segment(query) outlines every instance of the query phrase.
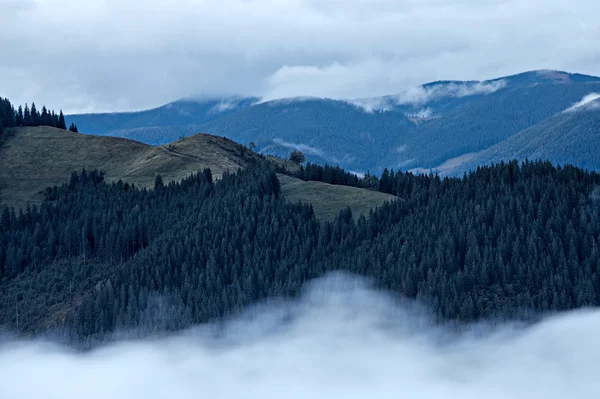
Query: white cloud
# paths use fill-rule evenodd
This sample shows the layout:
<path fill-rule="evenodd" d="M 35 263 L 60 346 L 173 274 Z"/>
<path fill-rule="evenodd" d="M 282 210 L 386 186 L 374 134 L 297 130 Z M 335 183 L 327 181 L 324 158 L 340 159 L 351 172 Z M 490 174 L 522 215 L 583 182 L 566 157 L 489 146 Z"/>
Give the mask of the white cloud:
<path fill-rule="evenodd" d="M 585 96 L 584 96 L 582 100 L 578 102 L 563 112 L 571 112 L 582 108 L 589 109 L 596 109 L 600 107 L 600 104 L 596 100 L 600 99 L 600 93 L 591 93 Z"/>
<path fill-rule="evenodd" d="M 458 82 L 440 83 L 429 86 L 416 86 L 402 91 L 397 94 L 393 95 L 379 97 L 349 100 L 348 102 L 362 108 L 365 112 L 386 111 L 393 109 L 395 105 L 407 105 L 418 106 L 423 105 L 435 100 L 446 97 L 460 98 L 475 95 L 484 95 L 493 93 L 507 86 L 507 82 L 503 79 L 487 82 Z M 428 108 L 424 108 L 415 112 L 409 114 L 409 116 L 414 117 L 426 118 L 432 116 L 432 110 Z"/>
<path fill-rule="evenodd" d="M 600 4 L 595 0 L 574 0 L 567 5 L 561 0 L 534 0 L 527 2 L 515 0 L 346 0 L 182 0 L 172 3 L 156 0 L 145 1 L 143 7 L 135 0 L 0 0 L 0 94 L 20 103 L 35 101 L 55 108 L 62 107 L 69 111 L 138 109 L 162 104 L 188 95 L 215 96 L 237 94 L 273 98 L 293 96 L 320 96 L 334 98 L 370 98 L 393 93 L 430 81 L 444 79 L 483 80 L 526 70 L 546 68 L 600 74 L 599 22 Z"/>
<path fill-rule="evenodd" d="M 222 338 L 215 338 L 213 327 L 205 326 L 169 339 L 117 343 L 88 353 L 78 353 L 39 343 L 6 343 L 0 347 L 0 397 L 14 399 L 46 398 L 77 399 L 233 398 L 241 396 L 248 399 L 295 398 L 367 398 L 379 399 L 409 397 L 479 399 L 596 398 L 600 387 L 596 366 L 600 351 L 597 332 L 600 327 L 600 311 L 573 312 L 550 318 L 528 329 L 508 325 L 496 327 L 480 325 L 460 334 L 433 325 L 425 313 L 413 305 L 367 287 L 363 281 L 335 275 L 314 284 L 301 301 L 258 308 L 225 327 Z"/>
<path fill-rule="evenodd" d="M 398 153 L 402 153 L 406 151 L 408 147 L 407 146 L 406 144 L 403 144 L 401 145 L 397 147 L 396 147 L 395 151 Z"/>
<path fill-rule="evenodd" d="M 507 83 L 504 79 L 490 82 L 473 82 L 457 83 L 453 82 L 447 83 L 441 83 L 430 86 L 420 86 L 401 92 L 393 97 L 398 104 L 404 104 L 421 105 L 440 98 L 449 97 L 454 97 L 458 98 L 476 95 L 483 95 L 493 93 L 505 87 Z"/>
<path fill-rule="evenodd" d="M 358 172 L 350 170 L 348 172 L 355 175 L 360 178 L 363 178 L 365 175 L 366 174 L 362 172 Z"/>
<path fill-rule="evenodd" d="M 348 162 L 353 159 L 351 156 L 347 155 L 340 159 L 320 149 L 306 144 L 289 142 L 279 138 L 276 138 L 272 140 L 274 144 L 282 147 L 291 149 L 303 152 L 303 153 L 317 156 L 329 162 L 337 164 L 344 162 Z"/>
<path fill-rule="evenodd" d="M 208 112 L 211 113 L 220 113 L 231 110 L 236 109 L 239 105 L 239 100 L 233 99 L 228 99 L 220 101 L 211 108 Z"/>
<path fill-rule="evenodd" d="M 376 97 L 372 98 L 356 99 L 351 100 L 347 100 L 350 104 L 354 105 L 359 108 L 368 113 L 372 113 L 378 111 L 384 112 L 389 111 L 393 108 L 393 104 L 391 104 L 387 97 Z"/>
<path fill-rule="evenodd" d="M 412 118 L 430 118 L 433 114 L 433 110 L 432 112 L 431 108 L 424 108 L 412 113 L 406 115 Z"/>

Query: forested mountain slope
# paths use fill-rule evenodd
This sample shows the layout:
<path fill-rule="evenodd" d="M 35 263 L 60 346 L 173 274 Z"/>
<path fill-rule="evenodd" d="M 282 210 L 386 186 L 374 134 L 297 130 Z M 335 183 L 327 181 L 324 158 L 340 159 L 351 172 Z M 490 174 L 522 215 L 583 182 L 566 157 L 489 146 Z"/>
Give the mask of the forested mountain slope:
<path fill-rule="evenodd" d="M 568 134 L 568 126 L 558 125 L 554 127 L 553 122 L 558 122 L 553 117 L 567 109 L 590 93 L 600 92 L 600 81 L 574 83 L 542 83 L 529 87 L 513 87 L 509 84 L 503 89 L 493 94 L 483 97 L 472 103 L 458 108 L 436 119 L 422 123 L 416 129 L 415 133 L 399 140 L 396 145 L 405 149 L 401 154 L 405 167 L 434 167 L 449 159 L 465 154 L 484 150 L 532 126 L 549 119 L 544 128 L 562 132 Z M 573 139 L 583 144 L 584 140 L 572 135 Z M 509 155 L 503 160 L 509 160 L 515 158 Z M 391 167 L 399 166 L 389 161 Z M 542 158 L 547 159 L 554 161 L 554 158 Z"/>
<path fill-rule="evenodd" d="M 446 81 L 434 82 L 392 95 L 376 98 L 352 100 L 336 100 L 312 98 L 294 98 L 260 102 L 255 99 L 241 99 L 238 104 L 228 105 L 227 99 L 193 105 L 188 100 L 175 102 L 154 110 L 128 114 L 125 121 L 115 122 L 122 114 L 79 115 L 67 116 L 67 122 L 75 121 L 82 131 L 124 137 L 151 144 L 164 144 L 199 131 L 226 137 L 245 144 L 254 141 L 259 152 L 281 156 L 287 155 L 292 148 L 303 151 L 309 161 L 334 164 L 359 172 L 381 173 L 385 167 L 394 169 L 433 168 L 452 158 L 484 150 L 563 111 L 591 93 L 600 92 L 600 78 L 557 71 L 534 71 L 487 81 Z M 223 112 L 208 112 L 215 107 Z"/>
<path fill-rule="evenodd" d="M 479 165 L 510 159 L 526 160 L 549 159 L 554 163 L 563 165 L 572 164 L 582 167 L 596 170 L 600 169 L 600 101 L 597 100 L 567 112 L 562 112 L 503 141 L 478 154 L 455 171 L 454 174 L 461 174 L 475 168 Z"/>
<path fill-rule="evenodd" d="M 49 331 L 69 342 L 94 344 L 116 332 L 142 335 L 180 328 L 234 314 L 264 298 L 295 295 L 305 281 L 336 269 L 373 277 L 379 286 L 428 305 L 440 320 L 529 319 L 537 312 L 557 311 L 600 304 L 598 269 L 600 265 L 600 205 L 597 200 L 600 175 L 571 167 L 557 168 L 548 163 L 511 163 L 481 168 L 463 180 L 389 172 L 379 180 L 381 188 L 401 198 L 358 220 L 345 210 L 332 222 L 317 222 L 310 207 L 291 204 L 281 195 L 279 179 L 271 168 L 258 165 L 213 181 L 208 169 L 178 183 L 156 185 L 154 190 L 142 190 L 118 183 L 107 184 L 100 173 L 73 174 L 69 183 L 48 191 L 47 201 L 19 216 L 6 208 L 0 215 L 0 324 L 29 335 Z"/>
<path fill-rule="evenodd" d="M 191 98 L 183 99 L 153 109 L 142 111 L 67 115 L 66 119 L 68 123 L 74 122 L 89 134 L 122 136 L 117 134 L 110 133 L 129 129 L 141 128 L 145 129 L 178 125 L 196 125 L 204 123 L 239 109 L 245 108 L 258 101 L 258 98 L 232 97 L 217 99 L 195 99 Z M 157 142 L 148 142 L 148 144 L 165 144 L 175 140 L 180 136 L 176 136 L 165 141 Z M 186 136 L 194 132 L 187 131 Z"/>

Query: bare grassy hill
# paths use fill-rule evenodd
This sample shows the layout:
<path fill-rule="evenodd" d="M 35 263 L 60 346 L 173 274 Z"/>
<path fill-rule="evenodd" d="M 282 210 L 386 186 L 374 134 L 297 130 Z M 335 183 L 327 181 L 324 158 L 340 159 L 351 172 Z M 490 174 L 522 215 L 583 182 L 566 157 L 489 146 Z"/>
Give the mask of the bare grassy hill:
<path fill-rule="evenodd" d="M 278 175 L 285 198 L 293 202 L 299 201 L 312 204 L 316 217 L 322 220 L 331 220 L 338 214 L 340 210 L 349 206 L 354 217 L 358 218 L 361 214 L 367 214 L 370 210 L 379 206 L 385 202 L 397 199 L 395 196 L 375 191 L 360 188 L 338 185 L 333 185 L 321 182 L 313 181 L 307 181 L 285 175 Z"/>
<path fill-rule="evenodd" d="M 153 187 L 155 176 L 160 174 L 164 181 L 179 180 L 208 166 L 216 179 L 226 171 L 234 171 L 256 162 L 271 163 L 294 170 L 298 165 L 283 159 L 260 155 L 231 140 L 207 134 L 197 134 L 166 145 L 153 146 L 122 138 L 79 134 L 49 127 L 23 127 L 9 130 L 0 144 L 0 203 L 18 208 L 41 201 L 44 188 L 67 182 L 72 172 L 85 168 L 89 170 L 98 169 L 104 171 L 108 181 L 122 180 L 143 187 Z M 307 182 L 284 175 L 279 175 L 284 196 L 291 201 L 300 201 L 312 204 L 319 219 L 331 219 L 342 209 L 349 205 L 356 217 L 395 197 L 377 192 L 352 187 L 336 186 L 318 182 Z"/>
<path fill-rule="evenodd" d="M 78 171 L 83 168 L 104 170 L 109 181 L 123 180 L 144 187 L 153 186 L 155 175 L 160 174 L 165 181 L 178 180 L 206 167 L 210 167 L 215 177 L 219 177 L 226 170 L 233 171 L 247 166 L 252 162 L 267 162 L 261 156 L 230 140 L 214 136 L 202 134 L 194 135 L 164 146 L 152 146 L 130 140 L 120 138 L 79 134 L 49 127 L 25 127 L 9 130 L 0 147 L 0 201 L 5 204 L 19 207 L 31 202 L 36 202 L 42 199 L 41 191 L 49 186 L 66 182 L 73 171 Z"/>

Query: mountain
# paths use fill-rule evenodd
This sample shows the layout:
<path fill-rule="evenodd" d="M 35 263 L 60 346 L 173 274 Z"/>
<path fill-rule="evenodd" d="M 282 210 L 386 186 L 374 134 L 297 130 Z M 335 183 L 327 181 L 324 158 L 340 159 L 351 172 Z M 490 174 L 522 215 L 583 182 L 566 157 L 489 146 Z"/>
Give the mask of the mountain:
<path fill-rule="evenodd" d="M 254 142 L 259 152 L 284 157 L 293 149 L 303 151 L 309 161 L 334 164 L 359 172 L 370 171 L 380 173 L 384 168 L 426 170 L 445 164 L 449 170 L 464 160 L 560 113 L 591 93 L 600 93 L 600 78 L 557 71 L 533 71 L 486 81 L 437 81 L 389 96 L 344 101 L 314 98 L 293 98 L 262 102 L 252 99 L 240 99 L 232 106 L 228 99 L 203 102 L 178 101 L 154 110 L 127 114 L 73 115 L 67 117 L 67 123 L 75 122 L 82 131 L 128 138 L 151 144 L 163 144 L 199 131 L 226 137 L 242 143 Z M 216 108 L 227 108 L 219 113 L 210 111 Z"/>
<path fill-rule="evenodd" d="M 405 149 L 401 154 L 405 167 L 433 167 L 452 158 L 483 150 L 512 136 L 563 111 L 590 93 L 600 91 L 600 82 L 596 81 L 585 82 L 547 83 L 541 82 L 531 86 L 516 85 L 508 77 L 506 87 L 492 94 L 487 95 L 460 106 L 437 119 L 418 125 L 414 134 L 398 141 L 397 146 Z"/>
<path fill-rule="evenodd" d="M 593 100 L 585 104 L 564 112 L 559 113 L 477 154 L 458 168 L 454 173 L 459 174 L 474 169 L 479 165 L 494 163 L 511 159 L 525 160 L 550 159 L 553 163 L 562 165 L 573 164 L 586 168 L 596 170 L 600 167 L 600 116 L 600 100 Z"/>
<path fill-rule="evenodd" d="M 136 112 L 66 115 L 67 124 L 74 123 L 89 134 L 121 136 L 131 129 L 150 129 L 160 127 L 197 125 L 202 124 L 227 114 L 250 106 L 259 100 L 257 98 L 243 97 L 228 97 L 216 99 L 203 99 L 185 98 L 153 109 Z M 160 143 L 148 142 L 148 144 L 163 144 L 173 141 L 179 137 L 167 140 L 163 139 Z"/>

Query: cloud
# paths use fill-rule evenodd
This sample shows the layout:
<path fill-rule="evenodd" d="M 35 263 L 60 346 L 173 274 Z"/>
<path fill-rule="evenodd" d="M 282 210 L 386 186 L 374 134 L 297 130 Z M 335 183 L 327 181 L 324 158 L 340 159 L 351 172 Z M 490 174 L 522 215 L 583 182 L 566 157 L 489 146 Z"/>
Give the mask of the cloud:
<path fill-rule="evenodd" d="M 595 100 L 600 99 L 600 93 L 590 93 L 582 98 L 582 100 L 576 103 L 572 106 L 563 112 L 570 112 L 581 109 L 596 109 L 600 108 L 600 103 Z"/>
<path fill-rule="evenodd" d="M 475 95 L 484 95 L 493 93 L 505 87 L 508 83 L 504 80 L 499 80 L 488 82 L 470 82 L 458 83 L 454 82 L 446 83 L 440 83 L 430 86 L 420 86 L 401 92 L 393 97 L 398 104 L 405 104 L 418 105 L 425 104 L 434 100 L 446 97 L 451 97 L 460 98 Z"/>
<path fill-rule="evenodd" d="M 416 86 L 402 91 L 398 94 L 380 97 L 349 100 L 348 102 L 370 113 L 377 111 L 385 112 L 394 109 L 398 105 L 409 105 L 417 107 L 438 99 L 450 97 L 455 98 L 460 98 L 475 95 L 485 95 L 493 93 L 506 87 L 507 83 L 504 79 L 487 82 L 459 82 L 439 83 L 427 86 Z M 411 117 L 426 118 L 431 117 L 433 112 L 430 108 L 425 108 L 406 114 Z"/>
<path fill-rule="evenodd" d="M 393 106 L 390 102 L 387 97 L 377 97 L 373 98 L 357 99 L 347 101 L 351 104 L 359 108 L 368 113 L 372 113 L 378 111 L 382 112 L 386 112 L 392 110 Z"/>
<path fill-rule="evenodd" d="M 239 105 L 240 100 L 238 99 L 227 99 L 220 101 L 211 108 L 207 113 L 211 113 L 215 114 L 220 113 L 231 110 L 236 109 Z"/>
<path fill-rule="evenodd" d="M 597 331 L 600 326 L 600 311 L 579 311 L 552 317 L 532 327 L 478 325 L 459 333 L 434 325 L 426 312 L 414 305 L 373 289 L 362 280 L 343 275 L 334 275 L 313 283 L 299 301 L 275 303 L 254 309 L 243 317 L 222 327 L 202 326 L 174 337 L 154 340 L 121 342 L 87 353 L 78 353 L 47 344 L 27 342 L 6 343 L 0 347 L 1 397 L 15 399 L 40 397 L 68 399 L 85 398 L 93 399 L 218 398 L 244 397 L 249 399 L 290 398 L 366 398 L 382 399 L 403 397 L 476 399 L 483 398 L 595 398 L 600 387 L 595 365 L 600 355 Z"/>
<path fill-rule="evenodd" d="M 353 157 L 349 155 L 344 156 L 343 158 L 339 158 L 329 154 L 318 148 L 310 146 L 306 144 L 289 142 L 279 138 L 276 138 L 272 140 L 274 144 L 282 147 L 300 151 L 306 154 L 313 155 L 317 156 L 329 162 L 338 164 L 339 163 L 352 161 Z"/>
<path fill-rule="evenodd" d="M 407 146 L 406 144 L 403 144 L 396 147 L 395 151 L 398 153 L 402 153 L 406 151 L 408 147 Z"/>
<path fill-rule="evenodd" d="M 270 99 L 293 96 L 316 96 L 340 99 L 369 98 L 396 93 L 429 81 L 446 80 L 484 80 L 523 71 L 545 68 L 600 74 L 599 42 L 600 26 L 596 15 L 600 14 L 600 3 L 594 0 L 574 0 L 567 5 L 558 0 L 524 2 L 515 0 L 326 0 L 180 0 L 175 5 L 156 0 L 145 1 L 143 8 L 135 0 L 0 0 L 0 94 L 20 103 L 35 101 L 67 112 L 140 109 L 163 104 L 185 96 L 256 96 Z"/>
<path fill-rule="evenodd" d="M 424 108 L 409 114 L 406 116 L 413 118 L 430 118 L 433 114 L 433 110 L 432 112 L 431 108 Z"/>
<path fill-rule="evenodd" d="M 363 172 L 358 172 L 350 170 L 348 172 L 355 175 L 360 178 L 364 178 L 366 174 Z"/>

